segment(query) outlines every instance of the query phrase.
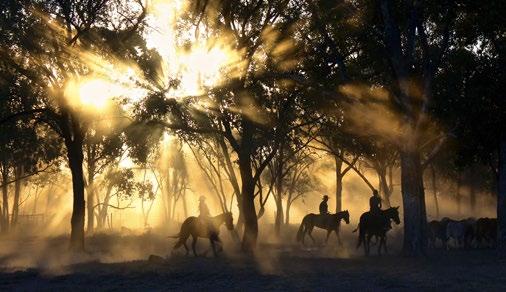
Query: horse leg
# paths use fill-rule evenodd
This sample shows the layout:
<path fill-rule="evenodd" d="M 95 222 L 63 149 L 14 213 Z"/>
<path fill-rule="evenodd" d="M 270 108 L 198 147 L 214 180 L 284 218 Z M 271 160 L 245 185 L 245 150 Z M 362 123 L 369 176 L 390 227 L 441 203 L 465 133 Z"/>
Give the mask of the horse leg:
<path fill-rule="evenodd" d="M 327 234 L 325 243 L 327 246 L 329 238 L 329 237 L 332 231 L 333 230 L 327 230 Z"/>
<path fill-rule="evenodd" d="M 381 255 L 381 249 L 383 246 L 383 248 L 385 252 L 386 255 L 387 253 L 386 240 L 386 236 L 380 236 L 379 239 L 380 237 L 379 241 L 378 254 Z"/>
<path fill-rule="evenodd" d="M 189 253 L 189 249 L 187 245 L 186 241 L 184 241 L 183 245 L 186 251 L 186 255 L 185 253 L 186 257 Z"/>
<path fill-rule="evenodd" d="M 367 257 L 368 255 L 368 241 L 369 237 L 366 235 L 363 240 L 364 248 L 364 252 Z"/>
<path fill-rule="evenodd" d="M 210 241 L 212 249 L 214 256 L 215 257 L 217 257 L 217 253 L 214 240 L 212 239 L 210 239 Z"/>
<path fill-rule="evenodd" d="M 313 227 L 311 227 L 310 229 L 309 227 L 307 234 L 308 232 L 308 235 L 312 240 L 314 246 L 316 243 L 315 239 L 312 237 L 312 235 Z"/>
<path fill-rule="evenodd" d="M 305 243 L 305 239 L 307 230 L 305 226 L 305 225 L 301 228 L 303 228 L 302 231 L 302 245 L 305 246 L 306 246 Z"/>
<path fill-rule="evenodd" d="M 337 228 L 335 231 L 338 242 L 339 247 L 343 247 L 343 242 L 342 244 L 341 238 L 339 232 L 339 231 Z"/>
<path fill-rule="evenodd" d="M 366 256 L 368 256 L 370 251 L 370 243 L 372 236 L 371 234 L 368 234 L 366 239 L 365 246 L 365 250 Z"/>
<path fill-rule="evenodd" d="M 198 236 L 193 236 L 192 239 L 192 249 L 195 257 L 197 257 L 196 249 L 197 237 Z"/>

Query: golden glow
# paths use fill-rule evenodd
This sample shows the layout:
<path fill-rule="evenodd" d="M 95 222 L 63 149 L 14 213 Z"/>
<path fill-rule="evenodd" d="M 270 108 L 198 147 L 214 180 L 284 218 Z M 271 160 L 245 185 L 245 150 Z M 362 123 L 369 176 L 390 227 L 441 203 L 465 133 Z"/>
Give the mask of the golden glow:
<path fill-rule="evenodd" d="M 110 104 L 113 98 L 121 96 L 124 91 L 122 87 L 114 83 L 104 79 L 96 78 L 89 78 L 91 79 L 77 80 L 73 80 L 68 83 L 65 89 L 65 96 L 71 105 L 82 110 L 93 111 L 97 111 L 104 112 Z"/>
<path fill-rule="evenodd" d="M 90 106 L 100 110 L 106 108 L 109 98 L 113 96 L 111 84 L 103 80 L 97 79 L 89 80 L 80 85 L 79 90 L 79 97 L 82 104 L 86 106 Z"/>
<path fill-rule="evenodd" d="M 149 16 L 148 21 L 152 29 L 147 32 L 145 37 L 149 48 L 154 48 L 161 56 L 163 60 L 161 78 L 165 82 L 172 79 L 176 79 L 180 82 L 178 88 L 172 90 L 170 94 L 177 97 L 201 95 L 206 87 L 218 86 L 223 80 L 224 75 L 230 76 L 240 74 L 243 70 L 244 64 L 241 52 L 234 49 L 232 42 L 223 38 L 217 39 L 212 39 L 198 33 L 194 27 L 182 35 L 178 33 L 176 29 L 177 21 L 187 8 L 188 1 L 181 0 L 177 1 L 172 0 L 159 0 L 151 2 L 149 9 Z M 206 30 L 202 26 L 200 30 Z"/>
<path fill-rule="evenodd" d="M 161 69 L 158 73 L 159 80 L 154 84 L 144 78 L 142 70 L 135 64 L 113 59 L 107 59 L 97 54 L 75 47 L 69 48 L 70 52 L 85 63 L 94 77 L 76 77 L 69 82 L 65 88 L 65 96 L 71 105 L 89 111 L 105 111 L 113 99 L 119 97 L 128 99 L 132 102 L 138 101 L 147 95 L 148 91 L 156 91 L 160 88 L 166 89 L 169 96 L 174 97 L 196 96 L 204 93 L 205 89 L 220 85 L 226 77 L 236 77 L 244 71 L 243 53 L 233 48 L 234 42 L 225 37 L 217 38 L 209 38 L 191 29 L 181 34 L 176 27 L 183 14 L 186 10 L 189 2 L 185 0 L 154 0 L 149 2 L 147 19 L 148 27 L 145 33 L 145 37 L 148 48 L 156 50 L 162 58 Z M 169 88 L 172 80 L 177 80 L 177 88 Z M 201 31 L 205 29 L 201 23 Z"/>

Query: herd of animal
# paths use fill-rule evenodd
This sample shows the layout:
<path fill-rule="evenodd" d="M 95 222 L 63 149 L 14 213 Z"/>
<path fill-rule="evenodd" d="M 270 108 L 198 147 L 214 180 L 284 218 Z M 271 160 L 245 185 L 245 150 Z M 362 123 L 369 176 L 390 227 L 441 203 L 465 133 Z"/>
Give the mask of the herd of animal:
<path fill-rule="evenodd" d="M 497 231 L 497 218 L 470 218 L 462 220 L 455 220 L 445 217 L 439 221 L 433 220 L 428 223 L 428 245 L 432 248 L 442 247 L 447 249 L 451 248 L 494 247 L 496 243 Z M 227 212 L 214 217 L 210 217 L 204 221 L 197 217 L 189 217 L 184 221 L 178 234 L 170 237 L 179 239 L 174 246 L 174 250 L 182 246 L 186 249 L 186 255 L 190 251 L 186 243 L 188 239 L 192 236 L 192 251 L 196 257 L 196 245 L 198 237 L 209 238 L 214 256 L 218 253 L 215 244 L 221 242 L 218 236 L 220 226 L 225 224 L 228 230 L 234 230 L 233 219 L 231 212 Z M 386 234 L 392 228 L 391 223 L 400 224 L 398 207 L 392 207 L 375 213 L 365 211 L 360 217 L 358 226 L 353 232 L 358 231 L 358 239 L 357 248 L 363 245 L 365 254 L 369 255 L 370 251 L 371 239 L 375 238 L 378 244 L 378 255 L 383 251 L 387 254 Z M 350 215 L 347 210 L 333 214 L 324 215 L 316 214 L 309 214 L 304 217 L 297 233 L 297 240 L 303 244 L 306 234 L 316 243 L 311 233 L 315 227 L 327 230 L 326 242 L 332 232 L 336 233 L 340 245 L 339 229 L 340 221 L 344 220 L 346 224 L 350 224 Z"/>
<path fill-rule="evenodd" d="M 452 248 L 467 248 L 494 247 L 496 242 L 497 232 L 497 218 L 481 218 L 477 219 L 473 218 L 469 218 L 461 220 L 455 220 L 445 217 L 439 221 L 437 220 L 433 220 L 428 223 L 428 247 L 435 248 L 439 247 L 448 249 Z"/>

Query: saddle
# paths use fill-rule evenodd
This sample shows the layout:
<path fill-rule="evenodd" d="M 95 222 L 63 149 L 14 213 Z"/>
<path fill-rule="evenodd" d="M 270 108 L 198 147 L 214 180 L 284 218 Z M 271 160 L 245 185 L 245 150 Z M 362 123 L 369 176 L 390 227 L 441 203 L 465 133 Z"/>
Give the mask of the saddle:
<path fill-rule="evenodd" d="M 379 228 L 384 228 L 384 231 L 388 231 L 388 230 L 392 229 L 391 222 L 383 214 L 381 209 L 371 209 L 369 212 L 370 221 L 374 224 Z"/>
<path fill-rule="evenodd" d="M 206 235 L 211 236 L 215 235 L 216 236 L 218 232 L 210 219 L 212 219 L 209 217 L 199 216 L 198 219 L 198 225 L 201 233 Z"/>

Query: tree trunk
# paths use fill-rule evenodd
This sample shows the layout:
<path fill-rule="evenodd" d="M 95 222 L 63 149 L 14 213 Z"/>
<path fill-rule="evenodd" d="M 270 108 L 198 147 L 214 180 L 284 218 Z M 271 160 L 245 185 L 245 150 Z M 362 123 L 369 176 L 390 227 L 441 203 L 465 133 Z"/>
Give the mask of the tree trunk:
<path fill-rule="evenodd" d="M 2 218 L 0 218 L 1 228 L 1 232 L 6 234 L 9 230 L 9 214 L 8 193 L 8 185 L 7 183 L 9 178 L 8 173 L 8 169 L 6 165 L 4 164 L 2 168 Z"/>
<path fill-rule="evenodd" d="M 281 225 L 283 224 L 283 216 L 284 218 L 283 211 L 283 207 L 281 194 L 277 193 L 279 194 L 275 197 L 276 204 L 276 208 L 275 227 L 275 235 L 277 236 L 281 235 L 280 234 Z"/>
<path fill-rule="evenodd" d="M 107 188 L 105 197 L 100 208 L 99 209 L 98 213 L 97 226 L 98 229 L 103 229 L 105 226 L 107 218 L 108 212 L 108 208 L 111 196 L 112 188 L 113 188 L 110 184 Z"/>
<path fill-rule="evenodd" d="M 236 226 L 239 231 L 242 227 L 243 222 L 242 209 L 242 197 L 235 171 L 231 161 L 229 151 L 228 153 L 228 148 L 223 137 L 219 137 L 218 140 L 220 147 L 221 147 L 225 162 L 228 172 L 231 184 L 234 190 L 237 199 L 237 203 L 239 211 L 238 221 Z"/>
<path fill-rule="evenodd" d="M 457 183 L 456 200 L 457 214 L 460 215 L 461 213 L 461 196 L 462 198 L 461 190 L 462 178 L 462 174 L 460 173 L 458 174 Z"/>
<path fill-rule="evenodd" d="M 440 215 L 439 204 L 437 194 L 437 189 L 436 172 L 434 166 L 432 166 L 431 169 L 431 176 L 433 191 L 433 196 L 435 205 L 436 213 L 436 219 L 439 219 Z"/>
<path fill-rule="evenodd" d="M 275 234 L 278 238 L 280 236 L 281 226 L 283 222 L 283 206 L 282 202 L 283 186 L 283 159 L 284 159 L 283 155 L 284 151 L 282 142 L 278 153 L 278 157 L 276 165 L 276 192 L 277 196 L 275 197 L 276 205 L 275 229 Z"/>
<path fill-rule="evenodd" d="M 182 192 L 182 197 L 181 197 L 183 205 L 184 218 L 187 218 L 188 216 L 188 211 L 186 195 L 186 189 L 183 189 Z"/>
<path fill-rule="evenodd" d="M 382 199 L 387 207 L 391 207 L 390 202 L 391 189 L 390 191 L 391 186 L 389 186 L 387 179 L 387 167 L 385 166 L 379 166 L 375 168 L 378 175 L 380 188 L 379 192 L 382 197 Z"/>
<path fill-rule="evenodd" d="M 401 150 L 401 180 L 404 215 L 404 234 L 403 253 L 406 255 L 418 255 L 425 254 L 426 242 L 426 210 L 424 196 L 423 178 L 419 152 L 412 147 Z"/>
<path fill-rule="evenodd" d="M 88 185 L 86 190 L 87 192 L 87 232 L 90 233 L 90 234 L 94 232 L 94 224 L 95 226 L 94 218 L 95 220 L 94 211 L 94 204 L 95 206 L 94 197 L 94 178 L 92 174 L 88 174 Z"/>
<path fill-rule="evenodd" d="M 72 176 L 73 198 L 73 208 L 71 220 L 71 248 L 75 250 L 84 250 L 84 231 L 85 215 L 84 184 L 83 161 L 83 145 L 81 141 L 77 140 L 66 141 L 69 164 Z"/>
<path fill-rule="evenodd" d="M 242 242 L 242 249 L 247 252 L 251 252 L 255 249 L 258 233 L 258 224 L 254 201 L 254 194 L 255 184 L 252 171 L 250 151 L 244 151 L 239 154 L 239 163 L 242 185 L 241 189 L 242 203 L 242 211 L 244 223 L 244 230 Z"/>
<path fill-rule="evenodd" d="M 23 174 L 23 171 L 22 166 L 15 168 L 15 177 L 14 194 L 13 207 L 11 221 L 11 227 L 14 228 L 16 227 L 18 220 L 20 195 L 22 186 L 22 182 L 20 178 Z"/>
<path fill-rule="evenodd" d="M 160 187 L 161 197 L 163 214 L 164 218 L 165 224 L 167 224 L 170 222 L 167 209 L 167 186 L 163 186 L 165 187 Z M 162 177 L 162 175 L 160 178 L 161 181 Z"/>
<path fill-rule="evenodd" d="M 281 146 L 279 150 L 278 160 L 276 162 L 276 192 L 277 196 L 275 197 L 276 201 L 276 220 L 274 223 L 274 231 L 275 235 L 279 237 L 281 233 L 281 224 L 283 224 L 283 145 L 281 142 Z"/>
<path fill-rule="evenodd" d="M 343 162 L 343 161 L 337 157 L 334 157 L 335 161 L 336 184 L 335 196 L 336 204 L 336 213 L 341 212 L 342 210 L 342 194 L 343 184 L 342 186 L 343 174 L 341 173 Z"/>
<path fill-rule="evenodd" d="M 387 206 L 391 207 L 391 200 L 390 200 L 393 193 L 394 188 L 393 181 L 393 165 L 390 165 L 388 168 L 388 190 L 385 194 L 385 198 Z"/>
<path fill-rule="evenodd" d="M 290 219 L 290 213 L 291 203 L 292 205 L 291 200 L 291 196 L 292 198 L 291 194 L 287 200 L 285 214 L 285 225 L 289 225 Z"/>
<path fill-rule="evenodd" d="M 506 133 L 503 132 L 501 136 L 500 146 L 499 151 L 499 167 L 498 190 L 497 208 L 498 228 L 497 246 L 499 253 L 500 251 L 501 256 L 506 256 Z"/>
<path fill-rule="evenodd" d="M 235 230 L 236 229 L 238 233 L 239 234 L 240 234 L 244 226 L 244 216 L 242 211 L 242 199 L 236 204 L 238 204 L 239 214 L 236 226 Z"/>
<path fill-rule="evenodd" d="M 166 191 L 167 209 L 167 216 L 169 219 L 170 220 L 174 220 L 172 212 L 172 200 L 173 188 L 171 180 L 172 174 L 171 170 L 169 169 L 167 173 L 166 180 Z"/>

